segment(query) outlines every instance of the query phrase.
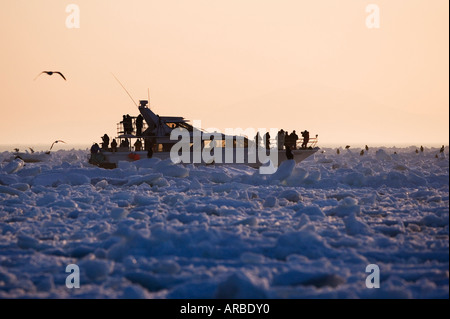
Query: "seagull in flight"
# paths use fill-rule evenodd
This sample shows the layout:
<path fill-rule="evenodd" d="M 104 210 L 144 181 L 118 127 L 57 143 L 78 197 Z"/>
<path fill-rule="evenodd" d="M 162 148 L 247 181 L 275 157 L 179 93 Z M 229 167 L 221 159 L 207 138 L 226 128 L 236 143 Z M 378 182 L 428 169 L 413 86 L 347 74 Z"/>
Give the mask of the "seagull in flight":
<path fill-rule="evenodd" d="M 65 144 L 67 143 L 61 140 L 55 140 L 57 141 L 53 142 L 50 148 L 50 151 L 52 149 L 53 145 L 59 142 L 65 143 Z"/>
<path fill-rule="evenodd" d="M 34 80 L 36 80 L 41 74 L 45 73 L 51 76 L 52 75 L 55 73 L 55 74 L 59 74 L 65 81 L 66 79 L 65 77 L 61 72 L 57 71 L 42 71 L 42 72 L 38 74 Z"/>

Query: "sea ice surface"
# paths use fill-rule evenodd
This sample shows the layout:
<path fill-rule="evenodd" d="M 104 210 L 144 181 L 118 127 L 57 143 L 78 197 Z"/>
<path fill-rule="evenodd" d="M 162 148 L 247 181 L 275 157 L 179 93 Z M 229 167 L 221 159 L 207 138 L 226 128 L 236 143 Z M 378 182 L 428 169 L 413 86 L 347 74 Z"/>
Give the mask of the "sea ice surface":
<path fill-rule="evenodd" d="M 176 164 L 154 158 L 120 163 L 117 169 L 107 170 L 88 165 L 86 150 L 55 151 L 45 163 L 25 163 L 19 159 L 10 161 L 11 153 L 0 153 L 0 298 L 329 298 L 449 298 L 449 172 L 448 149 L 437 157 L 439 149 L 427 149 L 417 155 L 415 148 L 382 148 L 369 150 L 362 156 L 357 152 L 327 149 L 296 165 L 293 161 L 284 161 L 274 175 L 260 175 L 256 169 L 245 166 L 200 166 Z M 366 267 L 376 263 L 380 269 L 380 289 L 366 288 Z M 77 264 L 80 270 L 80 288 L 66 288 L 66 266 Z"/>

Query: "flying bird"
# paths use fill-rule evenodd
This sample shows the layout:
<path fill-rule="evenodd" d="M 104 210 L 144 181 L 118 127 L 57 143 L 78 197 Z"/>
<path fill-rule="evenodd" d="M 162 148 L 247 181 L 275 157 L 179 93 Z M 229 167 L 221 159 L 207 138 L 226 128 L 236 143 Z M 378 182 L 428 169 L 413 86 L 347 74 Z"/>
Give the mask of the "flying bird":
<path fill-rule="evenodd" d="M 57 141 L 53 142 L 50 148 L 50 151 L 52 149 L 53 145 L 59 142 L 65 143 L 65 144 L 67 143 L 61 140 L 55 140 Z"/>
<path fill-rule="evenodd" d="M 59 74 L 65 81 L 66 79 L 65 77 L 61 72 L 57 71 L 42 71 L 42 72 L 38 74 L 34 80 L 36 80 L 41 74 L 45 73 L 51 76 L 52 75 L 55 73 L 55 74 Z"/>

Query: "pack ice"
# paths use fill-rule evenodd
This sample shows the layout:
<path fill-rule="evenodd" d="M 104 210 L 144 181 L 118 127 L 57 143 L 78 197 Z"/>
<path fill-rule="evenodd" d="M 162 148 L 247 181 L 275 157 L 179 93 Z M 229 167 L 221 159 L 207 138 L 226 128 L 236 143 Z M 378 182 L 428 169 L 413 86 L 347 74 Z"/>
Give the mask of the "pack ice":
<path fill-rule="evenodd" d="M 117 169 L 105 170 L 86 164 L 87 152 L 83 150 L 57 151 L 45 163 L 23 163 L 20 159 L 9 161 L 10 153 L 0 153 L 0 298 L 321 298 L 449 298 L 449 172 L 448 147 L 441 155 L 437 149 L 428 148 L 418 154 L 412 148 L 374 148 L 360 157 L 360 151 L 328 149 L 297 165 L 291 161 L 284 161 L 274 175 L 260 175 L 257 170 L 246 166 L 207 166 L 179 165 L 156 159 L 144 159 L 134 162 L 121 162 Z M 374 263 L 380 268 L 380 288 L 366 287 L 366 266 Z M 79 265 L 80 288 L 68 288 L 66 266 Z"/>

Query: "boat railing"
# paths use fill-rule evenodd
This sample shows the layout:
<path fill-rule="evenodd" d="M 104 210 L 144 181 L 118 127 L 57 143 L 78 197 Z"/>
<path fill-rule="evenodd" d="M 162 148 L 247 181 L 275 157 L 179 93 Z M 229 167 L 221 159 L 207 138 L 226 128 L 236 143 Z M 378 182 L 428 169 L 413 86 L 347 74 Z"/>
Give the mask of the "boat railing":
<path fill-rule="evenodd" d="M 316 147 L 318 143 L 318 136 L 310 138 L 309 139 L 307 143 L 307 149 Z M 303 141 L 304 143 L 304 138 L 300 138 L 296 140 L 295 145 L 295 149 L 306 149 L 302 147 Z M 274 138 L 270 139 L 270 144 L 271 146 L 276 145 L 278 144 L 278 140 L 277 138 Z M 282 148 L 278 148 L 280 149 L 284 149 L 284 145 L 283 144 Z M 291 147 L 294 145 L 290 145 Z"/>

